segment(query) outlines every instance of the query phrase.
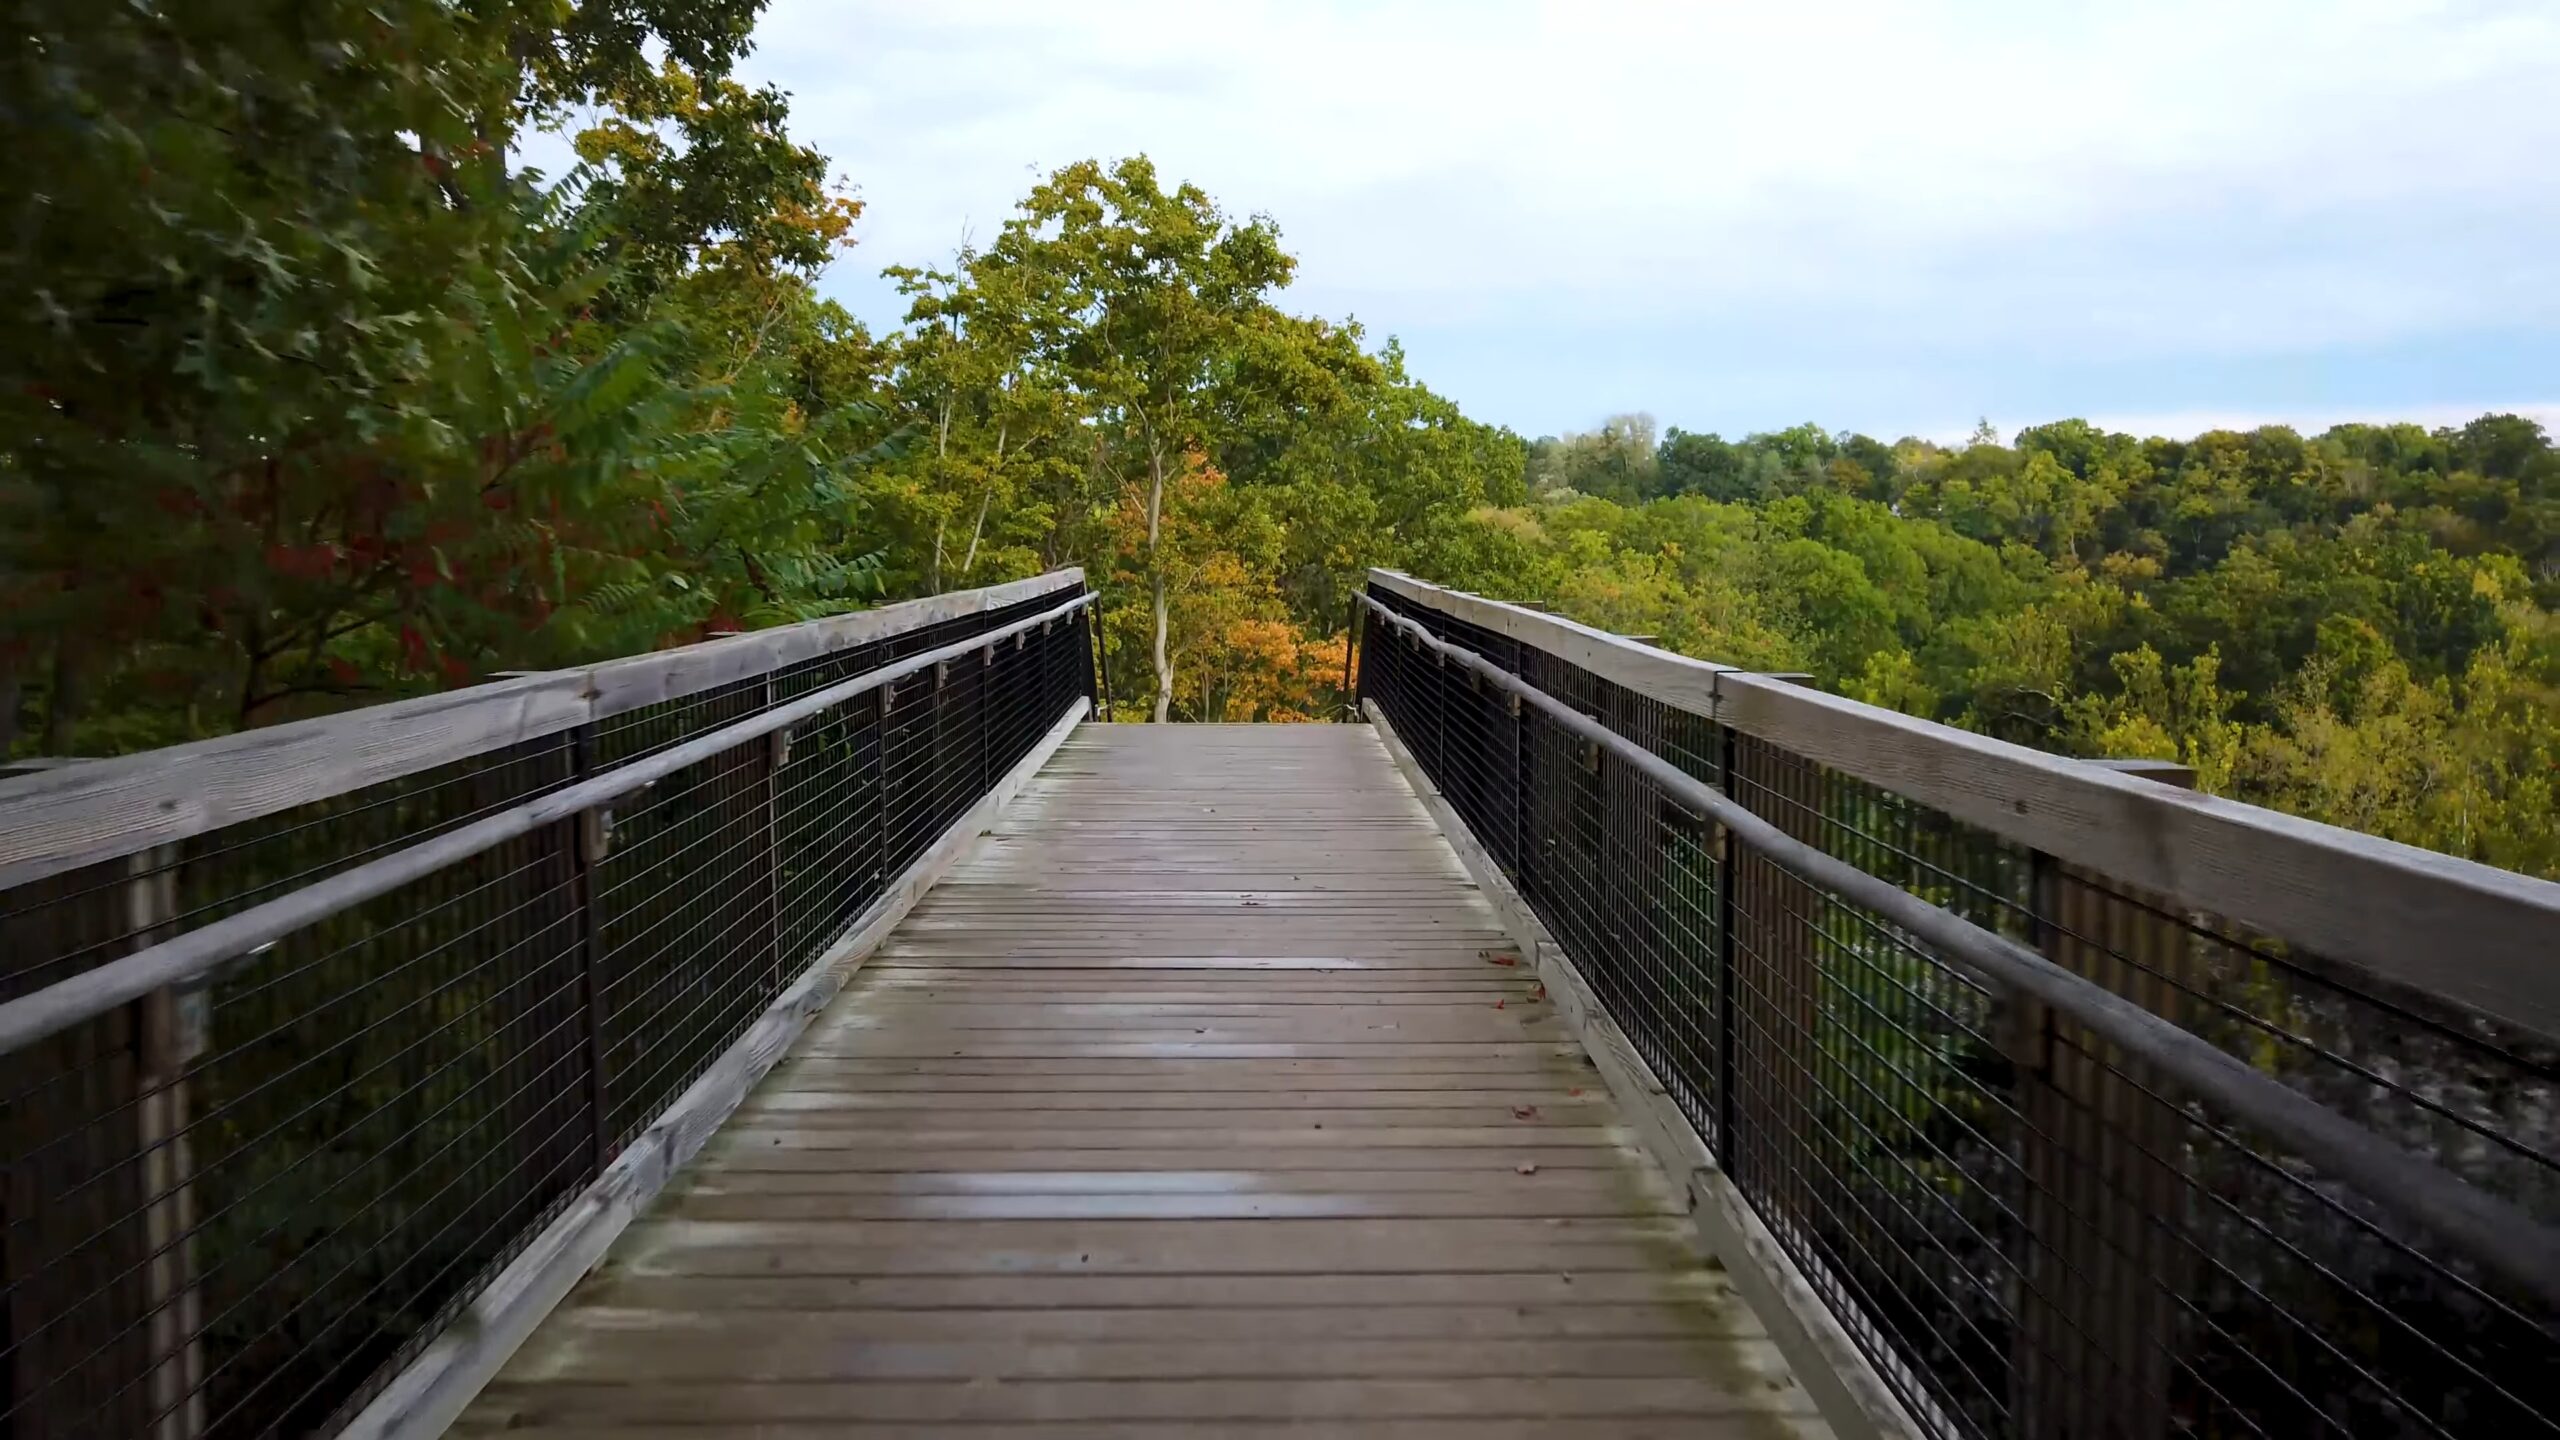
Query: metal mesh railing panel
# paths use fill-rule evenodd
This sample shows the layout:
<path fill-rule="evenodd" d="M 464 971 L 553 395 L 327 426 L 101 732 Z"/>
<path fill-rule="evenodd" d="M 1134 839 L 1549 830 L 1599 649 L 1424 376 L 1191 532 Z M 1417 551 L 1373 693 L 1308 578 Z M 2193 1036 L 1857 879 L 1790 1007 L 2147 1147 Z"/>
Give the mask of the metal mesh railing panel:
<path fill-rule="evenodd" d="M 1778 1242 L 1926 1431 L 1968 1437 L 2372 1434 L 2526 1436 L 2560 1431 L 2560 1317 L 2361 1194 L 2246 1130 L 2069 1019 L 1991 990 L 1882 918 L 1807 884 L 1677 803 L 1643 775 L 1381 623 L 1362 641 L 1360 685 L 1578 967 Z M 2560 1218 L 2560 1065 L 2547 1047 L 1979 830 L 1898 794 L 1616 685 L 1549 654 L 1397 594 L 1374 592 L 1381 604 L 1495 663 L 1730 796 L 1784 832 L 2093 980 L 2540 1218 Z"/>
<path fill-rule="evenodd" d="M 615 804 L 608 838 L 576 819 L 524 836 L 302 929 L 187 990 L 163 990 L 0 1058 L 0 1436 L 217 1436 L 323 1432 L 344 1419 L 672 1101 L 1090 689 L 1090 634 L 1083 611 L 823 711 L 782 746 L 760 736 L 671 774 Z M 905 657 L 995 630 L 1058 605 L 1063 593 L 909 632 L 490 755 L 0 894 L 0 999 L 23 995 L 298 886 Z"/>

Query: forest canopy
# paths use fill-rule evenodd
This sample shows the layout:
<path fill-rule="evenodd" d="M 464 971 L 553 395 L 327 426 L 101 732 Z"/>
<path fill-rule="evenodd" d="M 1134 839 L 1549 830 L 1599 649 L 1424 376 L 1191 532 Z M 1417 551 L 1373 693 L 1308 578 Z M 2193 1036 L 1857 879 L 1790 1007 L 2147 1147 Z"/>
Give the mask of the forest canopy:
<path fill-rule="evenodd" d="M 1733 440 L 1655 427 L 1640 414 L 1528 447 L 1528 503 L 1481 512 L 1472 546 L 1426 563 L 1453 583 L 1543 602 L 1607 629 L 1655 634 L 1668 648 L 1753 668 L 1809 671 L 1825 689 L 2064 754 L 2183 760 L 2208 790 L 2531 873 L 2560 875 L 2560 451 L 2533 421 L 2493 414 L 2456 428 L 2346 424 L 2309 438 L 2279 425 L 2181 440 L 2135 438 L 2071 419 L 1954 446 L 1800 427 Z"/>
<path fill-rule="evenodd" d="M 421 692 L 1082 564 L 1103 593 L 1107 683 L 1122 718 L 1303 721 L 1342 714 L 1343 625 L 1363 569 L 1386 564 L 1752 668 L 1805 670 L 1838 692 L 2061 752 L 2184 759 L 2207 788 L 2500 865 L 2560 875 L 2560 451 L 2526 419 L 2135 438 L 2072 419 L 1954 445 L 1800 427 L 1728 440 L 1630 415 L 1534 442 L 1470 417 L 1411 373 L 1397 342 L 1284 303 L 1296 263 L 1274 218 L 1236 214 L 1140 157 L 1070 163 L 1038 182 L 985 245 L 890 273 L 909 303 L 903 324 L 875 335 L 822 292 L 858 234 L 852 184 L 789 135 L 787 97 L 735 77 L 759 7 L 750 0 L 99 6 L 40 0 L 0 75 L 18 118 L 0 352 L 0 749 L 10 754 L 112 754 Z M 554 175 L 524 162 L 536 132 L 566 134 L 579 163 Z"/>

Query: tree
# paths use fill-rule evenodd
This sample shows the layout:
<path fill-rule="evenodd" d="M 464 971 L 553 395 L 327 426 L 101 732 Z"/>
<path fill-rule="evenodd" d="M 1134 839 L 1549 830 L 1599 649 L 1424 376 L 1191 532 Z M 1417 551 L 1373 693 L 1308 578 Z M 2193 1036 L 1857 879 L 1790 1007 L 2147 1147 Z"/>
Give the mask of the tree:
<path fill-rule="evenodd" d="M 2548 609 L 2556 574 L 2547 511 L 2560 451 L 2530 422 L 2495 415 L 2456 429 L 2348 425 L 2311 438 L 2282 427 L 2147 441 L 2073 420 L 2025 428 L 2012 446 L 1983 431 L 1960 450 L 1796 427 L 1732 442 L 1672 428 L 1657 451 L 1660 498 L 1629 504 L 1569 484 L 1595 448 L 1588 436 L 1536 442 L 1529 464 L 1541 483 L 1527 504 L 1469 511 L 1416 552 L 1428 573 L 1479 591 L 1548 602 L 1601 627 L 1652 634 L 1689 654 L 1757 667 L 1801 667 L 1854 696 L 2065 753 L 2186 760 L 2205 787 L 2534 873 L 2560 873 L 2560 829 L 2550 802 L 2555 716 L 2560 716 L 2560 625 Z"/>
<path fill-rule="evenodd" d="M 0 564 L 0 738 L 13 738 L 28 699 L 45 749 L 126 748 L 279 718 L 631 637 L 636 626 L 597 623 L 605 607 L 675 594 L 651 640 L 740 610 L 779 615 L 851 601 L 861 587 L 860 557 L 807 551 L 841 526 L 776 518 L 839 505 L 841 469 L 873 441 L 853 396 L 816 397 L 809 382 L 861 344 L 807 292 L 805 273 L 843 238 L 851 207 L 812 190 L 810 156 L 779 151 L 779 99 L 750 97 L 725 81 L 756 7 L 734 1 L 682 8 L 592 2 L 585 5 L 137 7 L 46 4 L 24 16 L 4 74 L 29 119 L 2 266 L 26 303 L 5 315 Z M 568 101 L 610 105 L 645 80 L 713 126 L 744 114 L 757 145 L 613 154 L 600 169 L 545 190 L 505 166 L 517 129 Z M 700 599 L 714 551 L 742 578 Z"/>
<path fill-rule="evenodd" d="M 1286 284 L 1293 266 L 1267 219 L 1232 224 L 1196 186 L 1164 190 L 1150 161 L 1138 156 L 1107 167 L 1091 160 L 1064 167 L 1035 188 L 986 253 L 966 266 L 972 284 L 1018 296 L 1032 363 L 1074 397 L 1094 424 L 1092 470 L 1112 478 L 1130 458 L 1144 465 L 1147 481 L 1145 508 L 1156 721 L 1167 719 L 1173 696 L 1168 583 L 1159 555 L 1167 481 L 1184 454 L 1201 448 L 1220 361 L 1268 293 Z"/>

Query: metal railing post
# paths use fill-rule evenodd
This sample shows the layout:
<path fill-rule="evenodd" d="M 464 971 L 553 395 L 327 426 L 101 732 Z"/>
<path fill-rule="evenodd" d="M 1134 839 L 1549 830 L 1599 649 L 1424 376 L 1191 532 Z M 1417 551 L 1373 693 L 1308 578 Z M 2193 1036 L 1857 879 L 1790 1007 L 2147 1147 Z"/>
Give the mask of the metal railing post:
<path fill-rule="evenodd" d="M 1357 641 L 1363 609 L 1359 592 L 1355 591 L 1346 616 L 1344 672 L 1343 689 L 1350 699 L 1350 718 L 1356 721 L 1362 716 L 1363 680 L 1356 662 Z"/>
<path fill-rule="evenodd" d="M 611 838 L 612 811 L 598 806 L 581 812 L 569 821 L 568 847 L 573 861 L 573 897 L 580 941 L 578 990 L 585 1056 L 584 1091 L 590 1122 L 588 1179 L 600 1175 L 610 1163 L 614 1152 L 607 1029 L 608 1005 L 603 905 L 601 893 L 602 866 Z M 571 732 L 573 783 L 593 777 L 595 726 L 588 723 Z"/>
<path fill-rule="evenodd" d="M 1727 1177 L 1739 1183 L 1740 1147 L 1736 1142 L 1737 1024 L 1736 910 L 1735 895 L 1741 862 L 1739 839 L 1729 827 L 1717 826 L 1717 892 L 1716 949 L 1718 1012 L 1715 1151 Z M 1720 722 L 1719 787 L 1729 799 L 1734 793 L 1737 732 Z"/>
<path fill-rule="evenodd" d="M 145 1201 L 143 1240 L 149 1254 L 143 1269 L 152 1368 L 147 1392 L 153 1440 L 192 1440 L 206 1425 L 200 1303 L 194 1261 L 196 1224 L 187 1067 L 209 1047 L 209 985 L 201 982 L 187 987 L 162 987 L 137 1003 L 136 1115 Z M 163 937 L 180 914 L 175 883 L 178 846 L 158 846 L 128 860 L 127 919 L 137 944 Z"/>
<path fill-rule="evenodd" d="M 891 833 L 890 824 L 892 785 L 889 752 L 896 685 L 885 685 L 875 692 L 877 734 L 873 748 L 873 790 L 878 798 L 874 824 L 875 885 L 885 887 L 891 872 Z"/>
<path fill-rule="evenodd" d="M 1116 722 L 1116 697 L 1108 667 L 1109 647 L 1107 627 L 1097 605 L 1085 613 L 1092 625 L 1097 656 L 1096 698 L 1106 717 Z"/>
<path fill-rule="evenodd" d="M 992 717 L 994 708 L 990 696 L 994 677 L 995 645 L 991 643 L 980 651 L 979 677 L 975 695 L 973 723 L 977 740 L 979 778 L 976 793 L 984 794 L 993 783 Z"/>
<path fill-rule="evenodd" d="M 767 738 L 763 768 L 764 810 L 764 876 L 767 893 L 769 983 L 778 987 L 788 973 L 785 922 L 786 910 L 781 815 L 781 776 L 791 757 L 792 731 L 785 727 Z M 762 709 L 771 709 L 779 700 L 773 674 L 768 670 L 762 681 Z"/>
<path fill-rule="evenodd" d="M 2009 1408 L 2024 1434 L 2091 1433 L 2120 1426 L 2132 1434 L 2169 1434 L 2176 1294 L 2191 1261 L 2164 1229 L 2185 1202 L 2185 1122 L 2151 1094 L 2143 1067 L 2037 999 L 2011 993 L 2007 1029 L 2019 1126 L 2019 1299 L 2011 1359 Z M 2176 1023 L 2190 949 L 2166 899 L 2129 894 L 2039 849 L 2029 855 L 2030 944 L 2038 953 Z M 2110 762 L 2110 767 L 2191 789 L 2193 772 L 2172 762 Z"/>

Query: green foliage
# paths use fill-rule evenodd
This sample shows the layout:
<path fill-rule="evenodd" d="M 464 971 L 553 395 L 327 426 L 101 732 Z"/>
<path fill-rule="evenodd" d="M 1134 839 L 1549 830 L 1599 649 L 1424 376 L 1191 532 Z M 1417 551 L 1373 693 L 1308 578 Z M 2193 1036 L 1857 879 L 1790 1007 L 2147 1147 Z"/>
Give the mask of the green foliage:
<path fill-rule="evenodd" d="M 2458 429 L 2346 426 L 2309 439 L 2281 426 L 2174 442 L 2114 434 L 2074 419 L 2023 430 L 2009 446 L 1984 433 L 1960 449 L 1798 428 L 1736 441 L 1669 429 L 1649 464 L 1608 468 L 1647 421 L 1614 420 L 1592 435 L 1532 441 L 1527 459 L 1536 499 L 1508 510 L 1480 510 L 1422 552 L 1425 573 L 1482 592 L 1545 601 L 1604 628 L 1655 635 L 1672 649 L 1755 668 L 1804 668 L 1841 693 L 2054 751 L 2185 760 L 2206 788 L 2532 873 L 2560 875 L 2560 820 L 2551 803 L 2560 712 L 2560 451 L 2531 421 L 2490 415 Z M 1650 476 L 1627 495 L 1615 475 Z"/>
<path fill-rule="evenodd" d="M 1395 341 L 1278 306 L 1295 264 L 1269 218 L 1236 218 L 1141 158 L 1070 163 L 1037 183 L 987 247 L 893 273 L 911 303 L 905 329 L 878 343 L 811 287 L 859 213 L 787 132 L 784 98 L 733 80 L 757 4 L 606 0 L 132 8 L 42 0 L 0 65 L 18 119 L 0 351 L 0 745 L 73 754 L 157 744 L 532 666 L 554 665 L 1081 563 L 1105 590 L 1108 687 L 1158 716 L 1314 715 L 1336 705 L 1334 643 L 1362 571 L 1392 564 L 1753 668 L 1804 669 L 1841 691 L 2049 749 L 2180 756 L 2230 792 L 2538 872 L 2560 865 L 2549 791 L 2560 652 L 2560 453 L 2530 421 L 2495 414 L 2446 431 L 2391 424 L 2144 440 L 2072 419 L 1951 447 L 1797 427 L 1730 441 L 1621 414 L 1588 434 L 1527 440 L 1475 422 L 1413 378 Z M 524 130 L 578 119 L 579 171 L 545 179 L 508 167 Z"/>
<path fill-rule="evenodd" d="M 889 404 L 917 443 L 867 485 L 887 540 L 889 583 L 903 593 L 982 583 L 1058 563 L 1081 563 L 1111 597 L 1103 610 L 1109 688 L 1121 696 L 1153 695 L 1136 713 L 1164 718 L 1313 713 L 1339 675 L 1339 626 L 1366 567 L 1407 563 L 1444 541 L 1468 542 L 1467 511 L 1525 497 L 1518 437 L 1477 424 L 1412 379 L 1393 340 L 1372 350 L 1360 326 L 1286 314 L 1274 301 L 1295 266 L 1267 218 L 1231 219 L 1194 186 L 1166 184 L 1147 160 L 1068 164 L 1035 187 L 989 247 L 961 251 L 949 269 L 892 269 L 910 304 L 907 329 L 890 347 Z"/>
<path fill-rule="evenodd" d="M 522 3 L 483 5 L 40 6 L 22 17 L 5 76 L 23 135 L 1 262 L 18 302 L 0 314 L 0 598 L 0 744 L 76 754 L 153 745 L 524 666 L 569 661 L 854 604 L 878 590 L 876 548 L 848 542 L 853 472 L 876 461 L 886 419 L 872 401 L 867 339 L 807 284 L 853 213 L 816 184 L 822 161 L 783 139 L 780 98 L 727 80 L 757 7 Z M 505 164 L 519 128 L 572 104 L 597 110 L 589 168 L 546 187 Z M 665 122 L 682 144 L 641 143 Z"/>

